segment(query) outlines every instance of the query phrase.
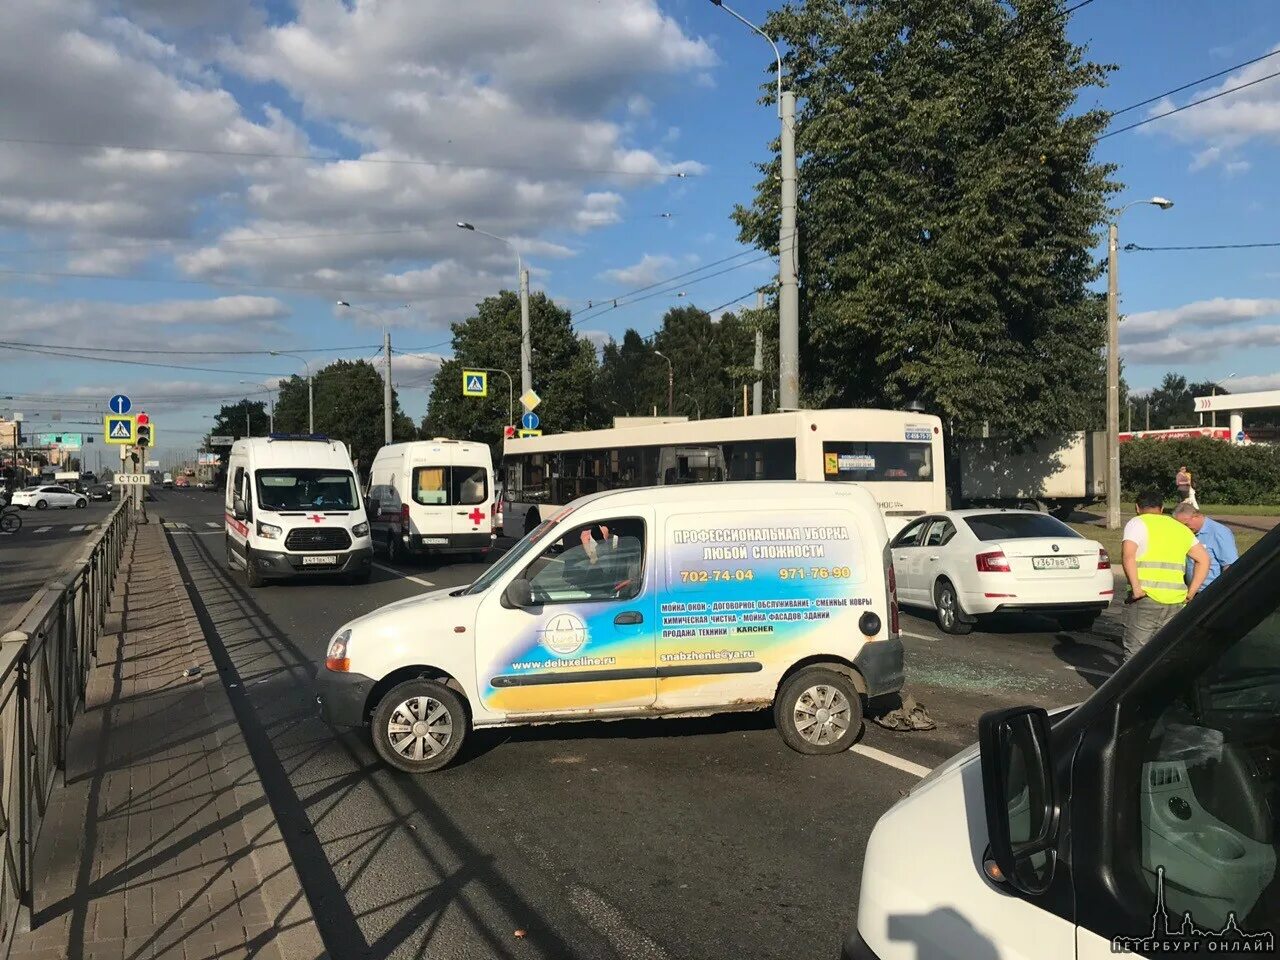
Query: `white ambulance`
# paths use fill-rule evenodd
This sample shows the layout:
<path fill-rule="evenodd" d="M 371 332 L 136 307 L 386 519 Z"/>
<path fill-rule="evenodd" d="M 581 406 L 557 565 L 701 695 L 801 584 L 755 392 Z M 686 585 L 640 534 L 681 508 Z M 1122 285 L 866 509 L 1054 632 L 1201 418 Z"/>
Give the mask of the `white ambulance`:
<path fill-rule="evenodd" d="M 495 493 L 491 451 L 486 443 L 439 439 L 399 443 L 383 446 L 373 459 L 367 496 L 373 541 L 393 563 L 403 554 L 470 554 L 478 557 L 487 554 L 495 542 L 494 519 Z"/>
<path fill-rule="evenodd" d="M 861 732 L 864 700 L 902 688 L 903 656 L 884 519 L 872 494 L 856 484 L 759 481 L 620 490 L 584 497 L 556 510 L 468 587 L 440 589 L 381 608 L 338 629 L 317 672 L 318 700 L 329 723 L 370 726 L 376 751 L 388 764 L 413 773 L 437 770 L 454 758 L 470 729 L 557 721 L 693 715 L 772 708 L 779 731 L 788 745 L 805 754 L 833 754 L 848 750 Z"/>
<path fill-rule="evenodd" d="M 243 569 L 249 587 L 259 587 L 267 580 L 339 573 L 355 584 L 370 581 L 373 548 L 352 462 L 344 444 L 321 436 L 274 435 L 234 441 L 227 466 L 225 497 L 226 551 L 228 567 Z"/>

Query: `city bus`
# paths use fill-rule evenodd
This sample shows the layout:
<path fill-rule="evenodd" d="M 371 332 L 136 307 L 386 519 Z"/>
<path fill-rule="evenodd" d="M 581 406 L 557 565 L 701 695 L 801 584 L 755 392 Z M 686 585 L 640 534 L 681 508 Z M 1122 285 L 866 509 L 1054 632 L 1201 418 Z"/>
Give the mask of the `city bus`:
<path fill-rule="evenodd" d="M 891 537 L 913 517 L 947 509 L 941 422 L 936 416 L 908 412 L 870 409 L 799 410 L 758 416 L 688 421 L 647 422 L 604 429 L 505 440 L 503 461 L 504 535 L 518 537 L 551 515 L 551 509 L 588 494 L 619 488 L 740 480 L 854 481 L 863 485 L 878 501 Z"/>

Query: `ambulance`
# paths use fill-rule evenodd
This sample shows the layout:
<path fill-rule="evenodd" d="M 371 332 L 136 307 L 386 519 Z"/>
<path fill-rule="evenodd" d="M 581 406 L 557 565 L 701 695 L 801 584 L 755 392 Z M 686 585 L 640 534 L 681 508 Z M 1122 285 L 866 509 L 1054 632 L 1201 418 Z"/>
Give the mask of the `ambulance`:
<path fill-rule="evenodd" d="M 229 568 L 243 570 L 248 586 L 257 588 L 270 580 L 337 574 L 354 583 L 367 583 L 371 577 L 372 549 L 369 527 L 351 458 L 344 444 L 323 436 L 274 434 L 268 437 L 236 440 L 232 446 L 226 471 L 225 506 L 226 557 Z"/>
<path fill-rule="evenodd" d="M 388 765 L 414 774 L 440 769 L 454 759 L 471 729 L 564 721 L 679 716 L 771 709 L 784 742 L 804 754 L 835 754 L 847 750 L 860 735 L 866 700 L 901 690 L 903 655 L 885 524 L 875 498 L 858 484 L 759 481 L 610 491 L 575 500 L 542 522 L 468 587 L 440 589 L 398 602 L 347 623 L 334 634 L 316 674 L 321 713 L 332 725 L 369 725 L 375 749 Z"/>

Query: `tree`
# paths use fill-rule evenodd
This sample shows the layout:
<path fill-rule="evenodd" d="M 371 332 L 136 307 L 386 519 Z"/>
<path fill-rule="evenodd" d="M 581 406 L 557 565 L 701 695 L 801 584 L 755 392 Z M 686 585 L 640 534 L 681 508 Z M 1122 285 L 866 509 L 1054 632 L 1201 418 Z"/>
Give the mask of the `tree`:
<path fill-rule="evenodd" d="M 1194 397 L 1209 396 L 1215 391 L 1215 385 L 1212 381 L 1191 383 L 1183 376 L 1171 371 L 1165 374 L 1159 385 L 1151 390 L 1145 399 L 1150 405 L 1150 429 L 1165 429 L 1198 424 L 1198 416 L 1195 411 Z M 1146 428 L 1146 412 L 1144 407 L 1135 407 L 1135 427 Z M 1228 393 L 1223 388 L 1216 387 L 1218 394 Z M 1135 398 L 1139 404 L 1143 404 L 1142 398 Z"/>
<path fill-rule="evenodd" d="M 252 436 L 266 436 L 270 425 L 266 402 L 260 400 L 250 401 L 246 399 L 230 404 L 222 405 L 208 436 L 230 436 L 236 439 Z"/>
<path fill-rule="evenodd" d="M 476 315 L 452 325 L 454 358 L 444 362 L 435 378 L 422 428 L 425 435 L 489 441 L 497 456 L 501 450 L 502 427 L 507 423 L 507 380 L 501 373 L 490 373 L 488 396 L 482 399 L 462 396 L 462 370 L 477 367 L 508 371 L 519 394 L 520 344 L 520 312 L 517 294 L 505 290 L 478 303 Z M 546 430 L 558 432 L 603 426 L 609 415 L 601 409 L 594 389 L 598 368 L 594 344 L 574 331 L 569 313 L 556 305 L 540 292 L 530 297 L 531 342 L 534 350 L 531 366 L 533 386 L 543 401 L 536 411 Z M 518 419 L 521 412 L 517 401 L 514 416 Z"/>
<path fill-rule="evenodd" d="M 666 364 L 636 330 L 627 328 L 621 341 L 609 340 L 602 349 L 600 367 L 596 390 L 597 404 L 607 417 L 649 415 L 655 410 L 666 413 Z"/>
<path fill-rule="evenodd" d="M 1112 192 L 1114 166 L 1093 162 L 1094 140 L 1108 120 L 1103 110 L 1069 112 L 1083 89 L 1102 85 L 1110 68 L 1086 61 L 1083 49 L 1066 40 L 1062 0 L 813 0 L 772 13 L 764 30 L 786 43 L 789 77 L 802 103 L 797 122 L 802 300 L 802 394 L 809 404 L 900 406 L 915 398 L 960 431 L 977 430 L 984 420 L 995 431 L 1018 439 L 1057 429 L 1098 426 L 1092 401 L 1103 389 L 1104 302 L 1088 288 L 1102 269 L 1091 253 Z M 764 164 L 754 204 L 734 212 L 742 240 L 777 252 L 779 161 Z"/>
<path fill-rule="evenodd" d="M 363 473 L 384 441 L 383 379 L 378 369 L 366 360 L 338 360 L 322 368 L 314 375 L 315 432 L 346 442 Z M 296 375 L 281 381 L 275 412 L 276 431 L 282 433 L 308 433 L 307 387 L 305 378 Z M 393 390 L 392 405 L 392 435 L 395 442 L 414 439 L 418 436 L 412 420 L 400 409 L 398 397 Z"/>

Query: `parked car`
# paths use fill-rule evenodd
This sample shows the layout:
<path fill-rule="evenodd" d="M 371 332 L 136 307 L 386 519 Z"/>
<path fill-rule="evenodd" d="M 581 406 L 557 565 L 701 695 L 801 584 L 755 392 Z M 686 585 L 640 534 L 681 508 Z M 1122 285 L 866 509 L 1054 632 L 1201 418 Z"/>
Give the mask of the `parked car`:
<path fill-rule="evenodd" d="M 34 488 L 18 491 L 13 496 L 13 505 L 25 510 L 33 506 L 37 509 L 45 509 L 49 507 L 68 508 L 72 507 L 81 508 L 87 506 L 88 500 L 86 496 L 62 486 L 52 485 L 44 485 Z"/>
<path fill-rule="evenodd" d="M 108 501 L 112 499 L 112 489 L 110 485 L 105 483 L 95 483 L 88 486 L 86 493 L 90 500 L 97 501 Z"/>
<path fill-rule="evenodd" d="M 1054 517 L 1028 510 L 969 509 L 926 515 L 903 529 L 890 543 L 900 603 L 934 610 L 939 627 L 946 633 L 961 635 L 971 632 L 978 616 L 997 613 L 1036 613 L 1056 618 L 1065 630 L 1088 630 L 1111 601 L 1114 590 L 1110 559 L 1102 544 L 1084 537 Z"/>
<path fill-rule="evenodd" d="M 190 479 L 185 476 L 181 475 L 173 479 L 173 487 L 181 489 L 187 489 L 190 485 Z"/>

